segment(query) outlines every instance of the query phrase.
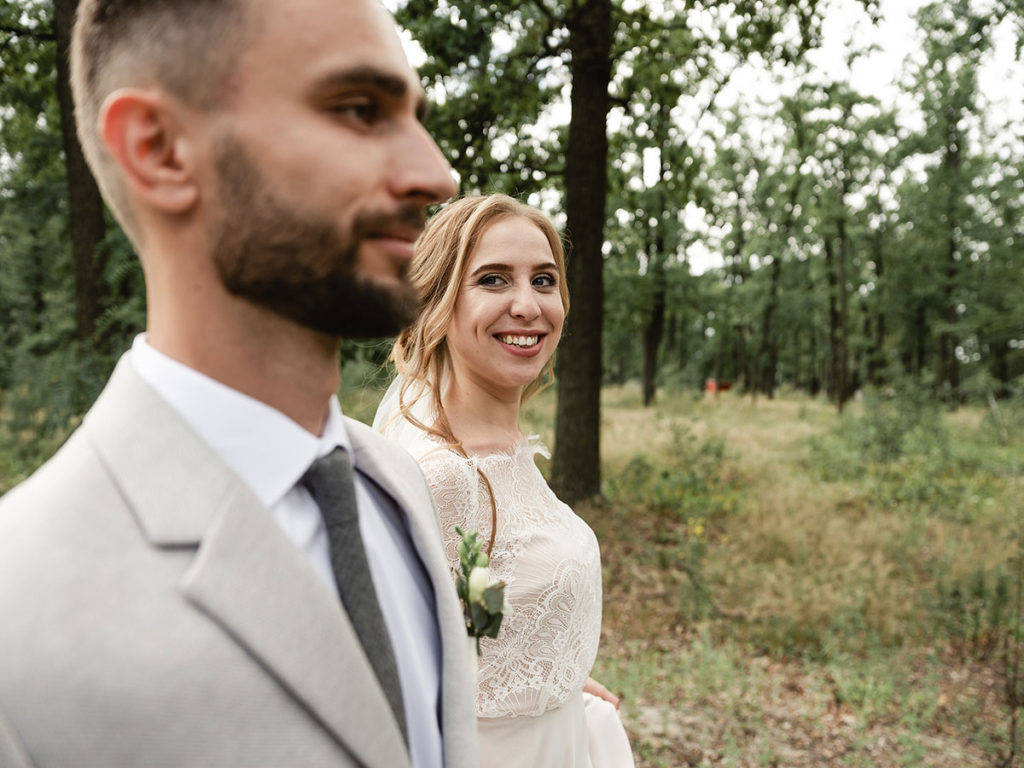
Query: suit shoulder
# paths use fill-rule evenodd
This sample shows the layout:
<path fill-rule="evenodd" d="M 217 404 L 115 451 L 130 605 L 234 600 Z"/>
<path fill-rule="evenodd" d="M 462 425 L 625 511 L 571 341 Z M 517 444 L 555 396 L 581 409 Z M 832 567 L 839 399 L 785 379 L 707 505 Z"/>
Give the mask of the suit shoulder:
<path fill-rule="evenodd" d="M 399 444 L 385 437 L 367 425 L 349 417 L 345 417 L 345 425 L 356 451 L 365 450 L 387 455 L 390 462 L 396 462 L 409 466 L 418 466 L 412 455 Z"/>
<path fill-rule="evenodd" d="M 100 463 L 80 428 L 75 432 L 55 454 L 28 477 L 0 498 L 0 525 L 26 512 L 36 514 L 41 510 L 56 505 L 66 505 L 78 503 L 90 496 L 88 489 L 105 478 Z"/>

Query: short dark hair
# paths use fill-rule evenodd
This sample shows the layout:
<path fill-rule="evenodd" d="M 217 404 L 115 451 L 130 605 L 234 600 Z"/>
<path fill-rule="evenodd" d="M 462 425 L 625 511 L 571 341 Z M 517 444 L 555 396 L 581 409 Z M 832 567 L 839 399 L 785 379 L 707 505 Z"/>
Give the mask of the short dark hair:
<path fill-rule="evenodd" d="M 225 84 L 234 70 L 245 40 L 252 35 L 245 0 L 80 0 L 71 46 L 71 78 L 79 139 L 86 158 L 110 207 L 126 229 L 130 229 L 130 214 L 116 170 L 99 137 L 98 122 L 104 100 L 117 88 L 131 86 L 158 86 L 192 106 L 206 110 L 222 101 Z"/>

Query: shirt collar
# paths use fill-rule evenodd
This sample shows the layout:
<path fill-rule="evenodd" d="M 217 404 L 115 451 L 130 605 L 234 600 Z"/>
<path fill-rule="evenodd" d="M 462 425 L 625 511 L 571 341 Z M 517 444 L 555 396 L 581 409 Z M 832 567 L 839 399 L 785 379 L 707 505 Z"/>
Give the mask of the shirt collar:
<path fill-rule="evenodd" d="M 328 402 L 328 413 L 322 435 L 313 435 L 273 407 L 229 387 L 157 351 L 148 342 L 145 334 L 140 334 L 133 342 L 130 359 L 138 374 L 172 406 L 192 429 L 245 483 L 265 507 L 274 507 L 300 479 L 313 461 L 340 446 L 351 453 L 352 447 L 337 398 L 332 395 Z"/>

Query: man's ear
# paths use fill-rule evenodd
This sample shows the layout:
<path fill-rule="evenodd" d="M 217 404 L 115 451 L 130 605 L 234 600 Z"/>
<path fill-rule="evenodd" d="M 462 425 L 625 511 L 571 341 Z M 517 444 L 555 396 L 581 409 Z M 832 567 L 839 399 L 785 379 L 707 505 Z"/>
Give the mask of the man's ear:
<path fill-rule="evenodd" d="M 120 169 L 130 194 L 144 204 L 169 214 L 183 213 L 196 203 L 199 195 L 196 175 L 194 139 L 184 131 L 182 107 L 160 91 L 131 88 L 115 90 L 106 100 L 100 114 L 100 134 L 108 150 Z"/>

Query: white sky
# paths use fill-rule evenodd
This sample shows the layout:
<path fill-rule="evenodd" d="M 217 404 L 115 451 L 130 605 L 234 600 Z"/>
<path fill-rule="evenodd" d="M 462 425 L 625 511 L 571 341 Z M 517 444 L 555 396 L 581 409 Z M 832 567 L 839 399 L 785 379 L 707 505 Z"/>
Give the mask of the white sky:
<path fill-rule="evenodd" d="M 905 74 L 908 57 L 921 57 L 920 38 L 914 16 L 927 0 L 880 0 L 881 21 L 875 26 L 856 0 L 829 0 L 822 28 L 823 45 L 807 54 L 806 59 L 813 67 L 812 77 L 824 81 L 845 81 L 858 92 L 878 98 L 883 106 L 896 109 L 899 121 L 911 129 L 919 129 L 921 118 L 897 85 Z M 1019 126 L 1024 125 L 1024 66 L 1014 60 L 1014 36 L 1010 24 L 1004 24 L 995 31 L 994 48 L 980 74 L 982 98 L 989 103 L 983 111 L 991 126 L 1012 125 L 1019 137 Z M 751 63 L 737 69 L 716 102 L 716 107 L 729 107 L 741 102 L 748 108 L 754 99 L 771 106 L 781 94 L 796 90 L 796 81 L 785 76 L 780 80 L 762 64 Z M 699 238 L 688 250 L 691 271 L 698 274 L 722 263 L 721 255 L 707 248 L 707 239 Z M 687 227 L 696 232 L 709 232 L 700 210 L 691 205 L 684 214 Z M 851 50 L 863 51 L 873 46 L 877 49 L 854 58 L 852 66 L 847 61 Z M 700 128 L 713 132 L 714 128 L 702 124 Z M 991 0 L 978 0 L 980 5 Z"/>
<path fill-rule="evenodd" d="M 885 107 L 896 108 L 901 122 L 908 127 L 917 129 L 920 118 L 898 87 L 908 56 L 920 57 L 920 42 L 914 15 L 928 0 L 880 0 L 881 22 L 873 24 L 857 0 L 826 0 L 822 47 L 808 53 L 806 59 L 813 67 L 813 76 L 829 81 L 846 81 L 855 91 L 878 98 Z M 982 71 L 981 78 L 982 97 L 988 102 L 984 112 L 991 126 L 1007 125 L 1016 126 L 1015 134 L 1020 136 L 1019 126 L 1024 125 L 1024 65 L 1014 61 L 1014 34 L 1009 24 L 1004 24 L 994 32 L 994 49 Z M 762 64 L 751 63 L 737 69 L 716 102 L 716 107 L 728 107 L 743 101 L 745 107 L 755 98 L 768 104 L 775 102 L 780 94 L 796 89 L 795 80 L 784 76 L 780 79 Z M 687 254 L 693 273 L 700 273 L 722 263 L 720 255 L 710 250 L 706 243 L 714 238 L 699 237 L 689 246 Z M 684 213 L 685 224 L 692 232 L 708 234 L 709 230 L 702 211 L 691 203 Z M 407 50 L 414 67 L 422 62 L 424 52 L 406 35 Z M 567 122 L 567 107 L 556 109 L 549 119 L 553 122 Z M 847 61 L 850 50 L 864 51 L 873 45 L 876 49 L 855 58 L 851 67 Z M 386 6 L 393 9 L 399 0 L 383 0 Z M 979 7 L 992 4 L 993 0 L 976 0 Z M 713 132 L 717 129 L 701 124 L 698 128 Z M 658 158 L 645 158 L 647 166 Z"/>

